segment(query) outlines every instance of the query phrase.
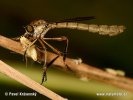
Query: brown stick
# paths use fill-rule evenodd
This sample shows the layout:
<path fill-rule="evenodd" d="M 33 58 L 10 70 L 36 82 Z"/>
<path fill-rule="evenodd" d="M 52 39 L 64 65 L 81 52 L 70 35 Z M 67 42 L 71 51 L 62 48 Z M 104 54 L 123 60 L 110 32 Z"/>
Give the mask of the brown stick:
<path fill-rule="evenodd" d="M 72 71 L 77 74 L 81 77 L 83 77 L 83 76 L 89 79 L 91 78 L 92 79 L 104 82 L 105 83 L 110 84 L 116 87 L 130 91 L 132 91 L 133 93 L 133 86 L 132 88 L 133 80 L 133 79 L 122 76 L 113 75 L 107 72 L 97 68 L 83 63 L 79 64 L 76 64 L 73 59 L 68 58 L 67 57 L 66 62 L 69 66 Z M 20 43 L 14 41 L 9 39 L 2 36 L 0 36 L 0 46 L 2 46 L 3 47 L 11 50 L 18 53 L 23 54 L 23 49 L 21 45 L 20 44 Z M 54 63 L 55 66 L 56 64 L 59 68 L 66 69 L 62 60 L 62 57 L 59 57 Z M 37 51 L 38 51 L 39 60 L 42 61 L 43 61 L 44 57 L 45 54 L 43 53 L 44 52 L 38 49 Z M 51 61 L 51 59 L 52 59 L 57 55 L 50 52 L 48 52 L 48 55 L 47 62 Z"/>
<path fill-rule="evenodd" d="M 15 80 L 28 87 L 34 90 L 35 90 L 41 94 L 42 94 L 53 100 L 67 100 L 65 99 L 64 98 L 60 96 L 48 89 L 36 82 L 31 79 L 25 75 L 16 70 L 10 66 L 6 64 L 0 60 L 0 72 L 6 75 Z"/>

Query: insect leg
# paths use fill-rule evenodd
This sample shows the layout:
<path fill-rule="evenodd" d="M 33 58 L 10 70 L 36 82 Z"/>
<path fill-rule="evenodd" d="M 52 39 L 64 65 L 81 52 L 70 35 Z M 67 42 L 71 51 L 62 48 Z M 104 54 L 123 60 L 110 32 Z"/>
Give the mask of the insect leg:
<path fill-rule="evenodd" d="M 19 41 L 21 37 L 20 35 L 19 37 L 10 38 L 13 40 L 18 41 Z"/>
<path fill-rule="evenodd" d="M 67 37 L 63 36 L 62 37 L 50 38 L 42 38 L 45 40 L 50 40 L 61 41 L 65 41 L 65 45 L 66 43 L 65 48 L 65 52 L 63 54 L 63 61 L 65 65 L 65 67 L 66 65 L 68 69 L 68 66 L 65 61 L 66 59 L 67 54 L 68 50 L 68 42 L 69 42 Z"/>
<path fill-rule="evenodd" d="M 43 69 L 43 73 L 42 80 L 41 84 L 43 84 L 44 81 L 47 81 L 47 73 L 46 73 L 48 68 L 52 63 L 53 65 L 53 62 L 61 55 L 58 55 L 47 64 L 46 63 L 47 56 L 47 52 L 43 42 L 39 39 L 38 40 L 44 49 L 45 55 Z"/>
<path fill-rule="evenodd" d="M 47 68 L 51 66 L 51 64 L 53 64 L 55 60 L 60 56 L 58 55 L 47 64 L 46 65 L 46 66 L 44 67 L 42 80 L 41 84 L 43 84 L 43 82 L 47 80 L 47 76 L 46 71 L 47 73 Z"/>
<path fill-rule="evenodd" d="M 58 50 L 53 47 L 53 46 L 48 43 L 43 39 L 41 39 L 43 42 L 44 43 L 53 50 L 56 54 L 61 55 L 63 54 Z"/>
<path fill-rule="evenodd" d="M 44 81 L 47 81 L 47 72 L 46 74 L 47 68 L 47 63 L 46 65 L 47 57 L 47 53 L 46 48 L 43 42 L 39 39 L 38 40 L 39 42 L 42 46 L 44 50 L 44 54 L 45 54 L 44 58 L 43 71 L 42 79 L 41 84 L 42 85 Z"/>
<path fill-rule="evenodd" d="M 43 82 L 45 82 L 47 80 L 47 76 L 46 71 L 47 71 L 47 67 L 45 67 L 47 66 L 43 67 L 43 72 L 41 84 L 42 86 Z"/>
<path fill-rule="evenodd" d="M 36 39 L 30 44 L 29 44 L 24 52 L 24 58 L 26 62 L 26 68 L 27 66 L 27 54 L 26 56 L 27 50 L 38 40 Z"/>
<path fill-rule="evenodd" d="M 43 58 L 45 58 L 44 61 L 44 67 L 46 65 L 47 57 L 47 53 L 46 48 L 43 42 L 39 39 L 38 38 L 39 43 L 43 46 L 42 47 L 44 50 L 45 57 Z"/>

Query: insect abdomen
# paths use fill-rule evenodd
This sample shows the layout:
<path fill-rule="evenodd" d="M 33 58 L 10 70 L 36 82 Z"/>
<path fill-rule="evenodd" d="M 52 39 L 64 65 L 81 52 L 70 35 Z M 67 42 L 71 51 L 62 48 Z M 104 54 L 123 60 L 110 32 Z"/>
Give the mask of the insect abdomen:
<path fill-rule="evenodd" d="M 52 28 L 66 28 L 73 29 L 84 30 L 94 33 L 99 33 L 101 35 L 106 35 L 113 36 L 123 32 L 125 28 L 125 27 L 121 25 L 122 26 L 112 25 L 111 26 L 105 25 L 101 25 L 89 24 L 91 25 L 87 24 L 78 23 L 68 22 L 64 22 L 62 23 L 58 23 L 52 24 Z"/>

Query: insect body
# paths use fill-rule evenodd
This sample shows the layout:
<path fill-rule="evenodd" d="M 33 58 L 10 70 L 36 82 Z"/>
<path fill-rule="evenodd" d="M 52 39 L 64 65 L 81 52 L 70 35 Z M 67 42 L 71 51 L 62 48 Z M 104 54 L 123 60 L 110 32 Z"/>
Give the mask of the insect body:
<path fill-rule="evenodd" d="M 49 66 L 60 56 L 63 55 L 63 60 L 65 65 L 67 66 L 67 64 L 65 62 L 67 53 L 68 45 L 68 41 L 67 37 L 63 36 L 61 37 L 49 38 L 45 38 L 46 33 L 50 30 L 52 29 L 59 28 L 66 28 L 73 29 L 84 30 L 94 33 L 99 33 L 101 35 L 107 35 L 112 36 L 122 33 L 124 31 L 125 27 L 122 25 L 119 26 L 115 25 L 107 26 L 109 25 L 99 25 L 89 24 L 91 25 L 79 23 L 73 21 L 78 21 L 94 19 L 94 17 L 92 16 L 90 17 L 80 17 L 72 19 L 69 19 L 62 21 L 57 22 L 49 23 L 43 20 L 39 20 L 31 22 L 28 26 L 27 24 L 26 30 L 26 34 L 25 32 L 24 37 L 30 40 L 31 42 L 32 40 L 32 44 L 30 44 L 29 49 L 37 40 L 40 43 L 45 53 L 44 68 L 44 70 L 42 80 L 42 84 L 44 80 L 45 82 L 46 80 L 46 71 Z M 63 53 L 56 49 L 51 45 L 47 42 L 47 40 L 58 41 L 65 41 L 66 45 L 65 46 L 65 50 L 64 50 L 65 52 Z M 47 64 L 46 63 L 47 53 L 46 49 L 46 45 L 54 51 L 57 55 L 57 57 L 55 57 L 52 61 Z"/>

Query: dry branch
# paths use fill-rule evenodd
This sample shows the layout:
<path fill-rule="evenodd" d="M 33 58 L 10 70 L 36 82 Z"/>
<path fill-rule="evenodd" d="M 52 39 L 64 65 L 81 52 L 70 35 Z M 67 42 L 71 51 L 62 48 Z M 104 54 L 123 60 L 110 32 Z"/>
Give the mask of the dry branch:
<path fill-rule="evenodd" d="M 44 95 L 53 100 L 67 100 L 65 99 L 64 98 L 60 96 L 48 89 L 36 82 L 31 79 L 25 75 L 20 72 L 16 70 L 10 66 L 6 64 L 0 60 L 0 72 L 6 75 L 15 80 L 28 87 L 38 92 L 43 95 Z"/>
<path fill-rule="evenodd" d="M 76 64 L 74 60 L 69 58 L 68 59 L 67 57 L 66 62 L 69 66 L 72 71 L 76 74 L 77 74 L 81 77 L 85 77 L 89 79 L 93 79 L 99 81 L 101 81 L 105 83 L 110 84 L 116 87 L 130 91 L 132 91 L 133 93 L 133 86 L 132 88 L 133 83 L 133 79 L 122 76 L 120 76 L 114 75 L 102 70 L 97 68 L 93 66 L 88 65 L 83 63 L 79 64 Z M 7 38 L 2 36 L 0 36 L 0 46 L 4 47 L 5 48 L 9 49 L 20 54 L 23 54 L 23 49 L 20 43 Z M 59 68 L 66 69 L 62 60 L 62 57 L 59 57 L 54 63 L 55 66 L 56 64 Z M 43 61 L 44 59 L 44 55 L 46 55 L 42 52 L 44 51 L 42 51 L 38 49 L 37 51 L 38 53 L 38 57 L 40 61 Z M 56 55 L 56 54 L 49 52 L 48 51 L 48 55 L 47 62 L 51 61 L 51 59 L 53 59 Z"/>

